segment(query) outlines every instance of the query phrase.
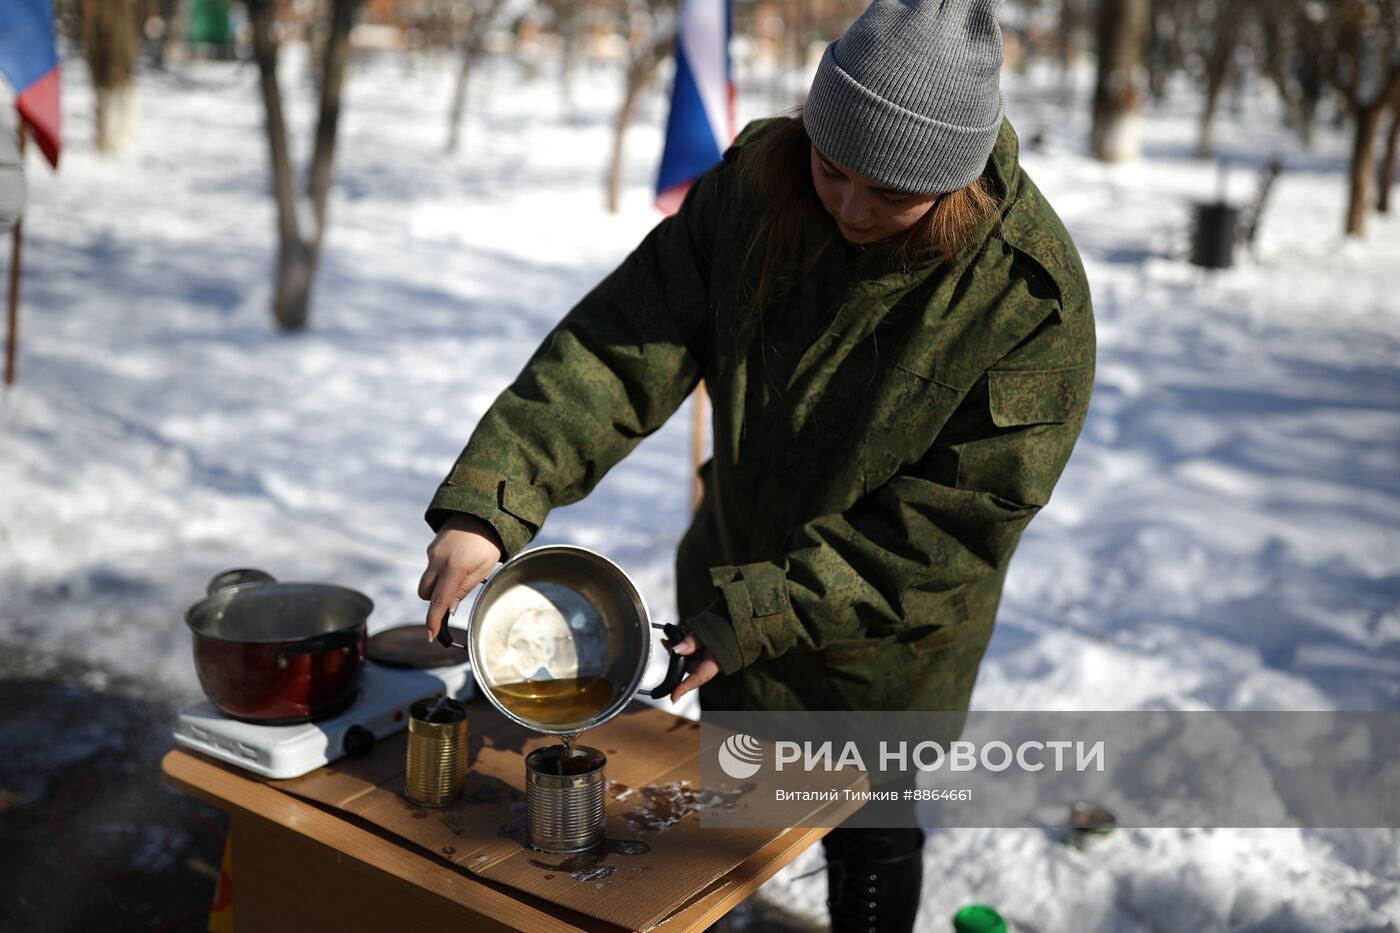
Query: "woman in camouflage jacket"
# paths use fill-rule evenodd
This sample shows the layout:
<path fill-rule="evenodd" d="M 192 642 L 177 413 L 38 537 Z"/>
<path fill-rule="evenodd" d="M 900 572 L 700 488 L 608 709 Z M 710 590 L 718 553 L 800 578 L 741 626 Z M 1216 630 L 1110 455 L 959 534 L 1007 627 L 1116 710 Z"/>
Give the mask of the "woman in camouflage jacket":
<path fill-rule="evenodd" d="M 690 672 L 672 699 L 698 687 L 703 709 L 965 710 L 991 631 L 1009 560 L 1027 523 L 1046 504 L 1084 422 L 1094 371 L 1094 333 L 1089 291 L 1076 249 L 1054 212 L 1019 164 L 1017 136 L 1005 118 L 998 83 L 1001 47 L 994 0 L 877 0 L 825 54 L 802 116 L 754 123 L 631 255 L 562 319 L 483 417 L 426 512 L 436 536 L 420 586 L 431 632 L 500 559 L 516 554 L 537 534 L 550 509 L 582 499 L 614 464 L 661 426 L 703 379 L 713 405 L 714 457 L 702 467 L 704 498 L 677 551 L 677 591 Z M 920 831 L 837 831 L 827 837 L 836 928 L 907 929 L 917 908 Z M 856 876 L 882 879 L 857 908 L 837 894 Z"/>

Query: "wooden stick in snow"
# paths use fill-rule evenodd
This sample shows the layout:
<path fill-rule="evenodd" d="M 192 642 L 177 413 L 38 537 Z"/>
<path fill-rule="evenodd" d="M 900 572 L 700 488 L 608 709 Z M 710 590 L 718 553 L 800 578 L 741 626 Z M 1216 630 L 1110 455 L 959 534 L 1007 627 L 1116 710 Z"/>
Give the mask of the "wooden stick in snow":
<path fill-rule="evenodd" d="M 22 248 L 22 226 L 23 220 L 22 216 L 16 222 L 12 231 L 12 247 L 9 282 L 5 385 L 9 386 L 14 384 L 17 377 L 17 342 L 19 295 Z M 22 118 L 19 122 L 18 137 L 18 150 L 22 167 L 26 146 L 26 124 Z"/>

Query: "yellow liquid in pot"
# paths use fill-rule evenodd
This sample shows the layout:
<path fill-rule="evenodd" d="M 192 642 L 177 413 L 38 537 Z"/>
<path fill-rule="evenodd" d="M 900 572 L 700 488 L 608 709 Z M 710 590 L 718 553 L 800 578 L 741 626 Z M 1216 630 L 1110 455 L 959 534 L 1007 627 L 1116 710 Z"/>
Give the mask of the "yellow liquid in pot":
<path fill-rule="evenodd" d="M 616 694 L 612 682 L 602 677 L 591 676 L 580 678 L 564 678 L 549 680 L 529 680 L 520 682 L 494 685 L 493 692 L 503 706 L 522 718 L 548 725 L 559 725 L 593 719 L 603 712 L 613 701 Z"/>

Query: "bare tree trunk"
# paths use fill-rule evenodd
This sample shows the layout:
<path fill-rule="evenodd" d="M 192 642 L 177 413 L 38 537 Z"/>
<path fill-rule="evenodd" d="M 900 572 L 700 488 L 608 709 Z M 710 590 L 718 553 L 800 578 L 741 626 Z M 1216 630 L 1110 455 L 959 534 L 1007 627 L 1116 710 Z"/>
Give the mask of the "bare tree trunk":
<path fill-rule="evenodd" d="M 476 55 L 469 42 L 463 50 L 454 87 L 454 91 L 449 113 L 449 125 L 446 152 L 454 155 L 459 148 L 461 137 L 461 129 L 463 121 L 471 72 L 475 64 Z"/>
<path fill-rule="evenodd" d="M 139 45 L 135 0 L 101 0 L 87 6 L 83 17 L 84 33 L 84 49 L 94 88 L 95 141 L 100 152 L 114 152 L 123 147 L 129 138 L 132 124 L 132 88 Z"/>
<path fill-rule="evenodd" d="M 805 74 L 807 62 L 807 50 L 811 32 L 811 19 L 807 0 L 792 0 L 794 7 L 791 12 L 791 17 L 784 27 L 790 31 L 792 41 L 791 50 L 793 71 L 797 74 Z M 792 101 L 794 106 L 804 106 L 809 88 L 806 84 L 800 84 L 796 92 L 796 99 Z"/>
<path fill-rule="evenodd" d="M 1080 54 L 1080 37 L 1084 19 L 1083 0 L 1061 0 L 1058 27 L 1058 46 L 1061 89 L 1067 93 L 1072 85 L 1072 69 Z"/>
<path fill-rule="evenodd" d="M 1396 177 L 1397 147 L 1400 143 L 1400 100 L 1393 100 L 1390 109 L 1391 119 L 1381 168 L 1378 177 L 1379 191 L 1377 205 L 1378 211 L 1383 214 L 1390 214 L 1390 196 Z"/>
<path fill-rule="evenodd" d="M 1097 158 L 1110 162 L 1134 160 L 1140 155 L 1140 143 L 1136 126 L 1136 116 L 1143 100 L 1142 79 L 1150 0 L 1116 0 L 1100 4 L 1097 30 L 1098 74 L 1093 105 L 1093 124 L 1091 134 L 1091 148 Z"/>
<path fill-rule="evenodd" d="M 1299 98 L 1300 137 L 1305 147 L 1311 148 L 1314 140 L 1317 114 L 1327 88 L 1327 66 L 1324 62 L 1321 39 L 1315 26 L 1300 14 L 1293 18 L 1299 49 L 1295 73 L 1298 82 Z"/>
<path fill-rule="evenodd" d="M 1262 56 L 1261 69 L 1264 76 L 1273 83 L 1284 104 L 1284 125 L 1301 134 L 1305 124 L 1300 83 L 1294 75 L 1293 57 L 1298 51 L 1298 39 L 1293 22 L 1286 8 L 1282 11 L 1272 13 L 1266 10 L 1257 20 L 1260 28 Z"/>
<path fill-rule="evenodd" d="M 275 0 L 248 0 L 247 5 L 253 30 L 254 55 L 258 66 L 264 110 L 280 245 L 276 295 L 274 299 L 274 316 L 282 326 L 294 328 L 305 324 L 304 307 L 299 321 L 289 321 L 282 300 L 286 266 L 298 264 L 298 251 L 292 247 L 302 244 L 298 214 L 298 206 L 277 72 L 278 46 L 275 34 Z"/>
<path fill-rule="evenodd" d="M 1350 172 L 1350 181 L 1346 229 L 1347 236 L 1364 238 L 1366 220 L 1369 204 L 1369 191 L 1372 177 L 1374 148 L 1385 106 L 1380 103 L 1360 109 L 1356 114 L 1356 126 Z"/>
<path fill-rule="evenodd" d="M 572 124 L 577 118 L 574 89 L 582 43 L 580 32 L 586 22 L 582 9 L 582 3 L 568 2 L 558 7 L 556 31 L 561 43 L 560 82 L 561 103 L 565 117 Z"/>
<path fill-rule="evenodd" d="M 607 186 L 607 210 L 611 213 L 617 213 L 620 207 L 620 196 L 623 168 L 624 138 L 633 116 L 637 102 L 662 62 L 670 55 L 676 37 L 672 34 L 654 42 L 630 63 L 627 74 L 627 86 L 623 103 L 617 118 Z"/>
<path fill-rule="evenodd" d="M 1146 81 L 1151 100 L 1158 102 L 1164 101 L 1168 94 L 1171 77 L 1176 73 L 1185 70 L 1188 61 L 1197 52 L 1191 38 L 1204 32 L 1207 25 L 1202 23 L 1202 0 L 1152 0 L 1147 29 Z"/>
<path fill-rule="evenodd" d="M 349 55 L 349 38 L 359 0 L 333 0 L 331 31 L 327 41 L 323 66 L 317 128 L 307 187 L 312 206 L 314 226 L 310 239 L 313 255 L 319 255 L 319 249 L 326 224 L 326 206 L 330 186 L 341 105 L 341 97 Z"/>
<path fill-rule="evenodd" d="M 1244 0 L 1225 0 L 1214 23 L 1214 34 L 1210 53 L 1206 60 L 1206 82 L 1204 106 L 1199 125 L 1196 152 L 1198 158 L 1204 159 L 1209 158 L 1213 151 L 1212 130 L 1220 96 L 1232 72 L 1232 64 L 1239 42 L 1239 32 L 1243 24 Z"/>
<path fill-rule="evenodd" d="M 331 33 L 324 46 L 325 58 L 321 66 L 320 107 L 313 155 L 307 176 L 307 188 L 311 203 L 311 229 L 304 235 L 299 213 L 301 208 L 295 183 L 277 71 L 276 0 L 245 0 L 253 27 L 254 55 L 258 65 L 277 214 L 279 249 L 272 310 L 276 321 L 283 330 L 301 330 L 309 320 L 309 300 L 326 224 L 326 204 L 330 187 L 341 94 L 349 49 L 349 34 L 359 0 L 333 0 Z"/>
<path fill-rule="evenodd" d="M 300 331 L 306 327 L 309 319 L 309 305 L 311 288 L 316 269 L 317 258 L 303 240 L 290 240 L 279 243 L 278 263 L 273 298 L 273 314 L 280 327 L 286 331 Z"/>
<path fill-rule="evenodd" d="M 485 48 L 486 31 L 494 19 L 501 5 L 501 0 L 476 0 L 470 7 L 470 15 L 462 48 L 462 53 L 449 116 L 449 126 L 446 150 L 450 155 L 458 151 L 460 144 L 470 78 Z"/>

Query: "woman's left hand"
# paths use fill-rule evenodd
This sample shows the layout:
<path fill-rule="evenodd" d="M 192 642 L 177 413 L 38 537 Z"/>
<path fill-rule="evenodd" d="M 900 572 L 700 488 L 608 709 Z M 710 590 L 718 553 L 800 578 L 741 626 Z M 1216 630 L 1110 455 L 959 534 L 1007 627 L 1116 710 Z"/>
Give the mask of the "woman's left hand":
<path fill-rule="evenodd" d="M 689 658 L 686 665 L 687 675 L 670 695 L 671 702 L 678 702 L 686 693 L 699 687 L 714 678 L 720 671 L 719 665 L 713 654 L 691 633 L 674 647 L 674 653 Z"/>

